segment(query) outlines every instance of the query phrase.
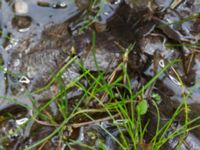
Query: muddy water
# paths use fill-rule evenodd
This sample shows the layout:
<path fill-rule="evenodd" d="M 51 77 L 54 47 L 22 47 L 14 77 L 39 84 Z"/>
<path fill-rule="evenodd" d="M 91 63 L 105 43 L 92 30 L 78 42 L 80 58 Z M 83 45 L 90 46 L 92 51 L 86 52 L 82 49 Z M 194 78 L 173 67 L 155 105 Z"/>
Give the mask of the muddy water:
<path fill-rule="evenodd" d="M 190 117 L 199 116 L 200 100 L 200 49 L 199 45 L 200 37 L 199 16 L 200 0 L 191 1 L 187 0 L 177 3 L 170 0 L 157 0 L 152 4 L 147 0 L 142 3 L 135 4 L 128 0 L 122 1 L 114 0 L 104 6 L 99 15 L 98 11 L 100 4 L 91 9 L 87 0 L 81 0 L 71 1 L 65 0 L 61 1 L 51 0 L 31 0 L 27 1 L 19 0 L 1 0 L 0 17 L 0 63 L 1 67 L 0 76 L 0 96 L 6 96 L 30 107 L 33 106 L 26 94 L 27 91 L 31 92 L 46 85 L 57 71 L 68 61 L 71 56 L 71 50 L 74 48 L 87 69 L 95 72 L 96 68 L 92 58 L 92 53 L 90 49 L 92 45 L 92 33 L 96 30 L 96 51 L 97 61 L 101 70 L 108 70 L 112 71 L 121 60 L 122 54 L 129 45 L 135 43 L 135 46 L 129 56 L 128 67 L 132 81 L 138 85 L 133 85 L 135 90 L 143 85 L 169 62 L 174 59 L 181 59 L 182 61 L 167 70 L 158 80 L 153 87 L 153 91 L 159 93 L 162 100 L 160 104 L 161 112 L 165 118 L 170 117 L 174 110 L 183 100 L 183 90 L 180 82 L 176 74 L 177 71 L 185 86 L 184 93 L 191 93 L 187 100 L 191 110 Z M 22 149 L 26 145 L 30 145 L 39 138 L 44 137 L 54 130 L 50 127 L 42 128 L 37 124 L 31 122 L 26 127 L 24 132 L 20 132 L 4 141 L 0 141 L 0 146 L 5 147 L 9 149 L 8 143 L 14 143 L 14 149 Z M 79 129 L 76 134 L 75 139 L 95 146 L 96 140 L 103 139 L 105 146 L 109 149 L 116 149 L 116 146 L 107 134 L 94 125 L 94 127 L 87 126 Z M 18 126 L 26 122 L 30 112 L 27 113 L 24 109 L 9 107 L 8 112 L 13 116 L 2 119 L 0 134 L 5 137 L 6 132 L 13 132 L 13 130 L 19 130 Z M 80 68 L 73 64 L 63 75 L 63 79 L 66 84 L 68 79 L 75 80 L 80 74 Z M 200 135 L 196 131 L 188 136 L 188 139 L 196 139 L 189 144 L 191 149 L 199 149 L 200 147 L 198 143 Z M 49 99 L 53 96 L 51 91 L 45 91 L 43 94 L 33 95 L 39 101 L 44 101 Z M 0 99 L 1 104 L 0 109 L 3 116 L 7 115 L 4 108 L 13 104 L 5 98 Z M 116 137 L 119 133 L 109 123 L 103 122 L 101 125 L 109 130 Z M 85 24 L 84 20 L 90 20 L 96 16 L 98 15 L 97 20 L 93 24 L 89 24 L 89 29 L 82 30 Z M 55 146 L 58 140 L 55 135 L 47 147 Z M 80 91 L 76 93 L 69 93 L 71 98 L 82 95 Z M 88 130 L 94 129 L 91 134 L 97 138 L 90 142 L 91 131 Z M 166 147 L 172 148 L 175 144 L 171 142 Z M 56 114 L 57 108 L 51 106 L 53 112 Z M 63 143 L 63 149 L 68 146 Z M 31 136 L 33 132 L 38 133 Z M 14 116 L 17 111 L 19 114 Z M 150 133 L 154 131 L 149 129 Z M 183 145 L 182 149 L 186 149 Z"/>
<path fill-rule="evenodd" d="M 53 1 L 47 1 L 52 7 L 42 7 L 37 5 L 38 1 L 30 1 L 26 2 L 22 1 L 6 1 L 2 0 L 1 3 L 1 34 L 1 55 L 3 58 L 3 70 L 11 70 L 10 74 L 6 74 L 2 75 L 1 82 L 1 95 L 13 95 L 20 91 L 14 92 L 16 88 L 23 90 L 24 86 L 20 85 L 19 81 L 22 76 L 27 74 L 25 72 L 27 68 L 22 70 L 22 64 L 27 64 L 25 67 L 29 66 L 31 62 L 31 64 L 41 66 L 39 67 L 31 67 L 29 72 L 34 72 L 33 74 L 29 73 L 30 78 L 40 72 L 42 68 L 47 72 L 45 65 L 46 62 L 40 62 L 46 58 L 51 61 L 56 57 L 60 56 L 62 52 L 59 52 L 58 48 L 60 48 L 62 40 L 56 40 L 57 37 L 55 37 L 55 41 L 50 37 L 54 37 L 50 34 L 66 34 L 62 39 L 68 39 L 65 44 L 65 46 L 70 39 L 68 35 L 67 28 L 62 25 L 50 33 L 49 34 L 48 28 L 53 25 L 63 23 L 63 22 L 72 18 L 77 15 L 80 11 L 74 2 L 66 1 L 61 2 Z M 29 54 L 39 50 L 40 52 L 48 48 L 48 53 L 41 53 L 37 56 L 37 54 Z M 59 5 L 60 3 L 67 6 L 62 8 L 54 8 L 53 5 Z M 41 57 L 38 60 L 34 57 Z M 64 60 L 59 58 L 60 62 Z M 11 74 L 19 74 L 13 76 Z M 43 39 L 43 44 L 42 42 L 40 39 Z M 58 41 L 61 43 L 56 43 Z M 43 31 L 46 30 L 46 32 Z M 38 64 L 35 63 L 38 62 Z"/>
<path fill-rule="evenodd" d="M 84 22 L 83 18 L 88 19 L 91 17 L 95 17 L 95 13 L 93 16 L 89 14 L 83 15 L 87 12 L 86 9 L 89 5 L 88 1 L 81 0 L 73 1 L 64 1 L 60 2 L 54 1 L 33 1 L 27 2 L 21 1 L 2 1 L 2 9 L 1 13 L 2 19 L 1 24 L 2 28 L 1 49 L 2 49 L 1 54 L 3 58 L 4 64 L 2 69 L 7 70 L 7 74 L 4 75 L 5 80 L 1 80 L 2 84 L 1 89 L 2 95 L 9 95 L 11 96 L 20 95 L 27 89 L 31 91 L 35 89 L 44 86 L 50 79 L 52 75 L 62 67 L 69 58 L 70 51 L 72 47 L 76 47 L 77 51 L 80 52 L 87 48 L 86 46 L 91 44 L 92 31 L 87 32 L 81 36 L 76 36 L 72 37 L 72 34 L 75 35 L 77 30 L 83 26 Z M 105 26 L 108 19 L 114 14 L 114 10 L 118 8 L 120 3 L 119 2 L 110 6 L 106 5 L 104 11 L 109 13 L 106 15 L 100 14 L 96 27 Z M 102 41 L 106 38 L 108 38 L 110 42 L 114 37 L 108 37 L 104 34 L 100 35 L 100 40 Z M 100 65 L 104 69 L 108 63 L 107 61 L 98 60 L 100 62 L 105 62 L 105 64 Z M 106 46 L 110 45 L 106 43 L 100 49 L 112 49 Z M 85 62 L 86 66 L 95 68 L 94 64 L 89 66 L 90 62 Z M 100 51 L 104 59 L 108 58 L 105 53 Z M 112 54 L 111 58 L 119 57 L 119 55 Z M 23 6 L 26 12 L 20 12 Z M 17 11 L 18 4 L 20 8 Z M 102 6 L 100 4 L 96 7 Z M 92 61 L 89 58 L 88 61 Z M 74 74 L 77 74 L 77 70 Z M 114 46 L 115 50 L 116 46 Z"/>

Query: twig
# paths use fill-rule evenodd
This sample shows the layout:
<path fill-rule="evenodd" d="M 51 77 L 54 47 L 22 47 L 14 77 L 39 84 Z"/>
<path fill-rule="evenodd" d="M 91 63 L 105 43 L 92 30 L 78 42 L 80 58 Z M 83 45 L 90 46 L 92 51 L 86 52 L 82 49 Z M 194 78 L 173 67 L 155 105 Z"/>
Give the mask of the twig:
<path fill-rule="evenodd" d="M 47 122 L 39 120 L 35 117 L 34 116 L 32 112 L 32 111 L 31 109 L 29 113 L 30 115 L 33 119 L 33 120 L 39 124 L 47 126 L 55 127 L 59 127 L 59 124 L 51 124 Z M 87 110 L 82 111 L 82 113 L 93 113 L 102 112 L 106 112 L 99 109 L 89 109 Z"/>
<path fill-rule="evenodd" d="M 32 109 L 30 112 L 30 116 L 34 119 L 33 120 L 39 124 L 47 126 L 58 127 L 60 125 L 56 124 L 51 124 L 45 121 L 42 121 L 35 118 L 32 112 Z"/>
<path fill-rule="evenodd" d="M 70 126 L 74 128 L 78 128 L 84 126 L 97 123 L 104 121 L 107 121 L 112 119 L 112 118 L 116 118 L 119 117 L 119 114 L 117 114 L 113 115 L 112 117 L 111 116 L 99 119 L 86 122 L 79 123 L 75 123 L 68 126 Z"/>
<path fill-rule="evenodd" d="M 44 146 L 49 142 L 47 141 L 46 141 L 43 143 L 42 144 L 38 149 L 39 150 L 43 150 Z"/>
<path fill-rule="evenodd" d="M 113 81 L 116 75 L 116 74 L 119 69 L 119 68 L 118 66 L 108 78 L 109 79 L 108 84 L 111 84 Z M 106 98 L 108 95 L 108 93 L 104 93 L 100 99 L 102 103 L 105 103 L 106 102 Z"/>
<path fill-rule="evenodd" d="M 124 56 L 123 54 L 123 59 L 122 63 L 120 63 L 117 67 L 108 78 L 109 80 L 108 84 L 111 84 L 113 81 L 116 75 L 117 71 L 119 71 L 121 67 L 122 64 L 124 64 L 127 70 L 127 67 L 128 57 L 130 50 L 130 48 L 131 46 L 127 48 L 125 48 L 116 41 L 113 42 L 121 49 L 125 51 Z M 107 101 L 105 100 L 108 95 L 108 93 L 104 93 L 102 97 L 100 98 L 101 102 L 105 103 Z M 126 84 L 126 80 L 125 75 L 123 80 L 124 84 Z"/>
<path fill-rule="evenodd" d="M 192 49 L 192 52 L 189 62 L 187 69 L 187 75 L 189 73 L 193 59 L 194 59 L 194 53 L 195 53 Z"/>

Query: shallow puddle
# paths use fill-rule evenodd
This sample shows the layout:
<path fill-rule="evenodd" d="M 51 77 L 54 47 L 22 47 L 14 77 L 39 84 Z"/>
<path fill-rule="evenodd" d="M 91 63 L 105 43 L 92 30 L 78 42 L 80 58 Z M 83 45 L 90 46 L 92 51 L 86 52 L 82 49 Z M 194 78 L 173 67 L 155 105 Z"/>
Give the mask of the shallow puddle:
<path fill-rule="evenodd" d="M 175 59 L 182 61 L 169 67 L 158 79 L 149 90 L 150 93 L 155 92 L 161 96 L 161 100 L 159 103 L 160 110 L 163 118 L 168 119 L 178 105 L 183 102 L 184 93 L 188 95 L 187 100 L 190 111 L 189 118 L 199 117 L 200 101 L 200 47 L 199 43 L 200 39 L 200 21 L 199 17 L 200 1 L 196 0 L 175 1 L 169 0 L 155 0 L 154 4 L 147 1 L 134 3 L 129 0 L 112 0 L 108 2 L 103 0 L 96 4 L 90 3 L 89 0 L 14 0 L 1 0 L 0 5 L 0 120 L 0 137 L 6 137 L 0 140 L 0 149 L 22 149 L 33 144 L 34 142 L 47 136 L 58 126 L 55 122 L 62 122 L 63 118 L 59 114 L 60 108 L 58 108 L 57 103 L 53 102 L 45 113 L 55 117 L 56 121 L 51 124 L 35 119 L 28 121 L 33 112 L 32 108 L 42 106 L 60 92 L 59 82 L 61 81 L 63 86 L 70 84 L 70 81 L 74 81 L 82 75 L 81 64 L 88 70 L 94 73 L 105 71 L 109 73 L 116 69 L 117 65 L 124 61 L 123 55 L 131 44 L 134 45 L 129 54 L 127 62 L 128 71 L 130 75 L 133 91 L 136 91 L 143 87 L 155 74 L 164 68 L 167 64 Z M 44 146 L 46 148 L 54 149 L 58 146 L 67 149 L 71 146 L 77 149 L 77 142 L 81 142 L 96 147 L 103 146 L 110 150 L 116 149 L 118 145 L 112 140 L 111 136 L 118 138 L 119 135 L 116 126 L 111 126 L 111 120 L 105 120 L 96 125 L 85 125 L 73 130 L 67 128 L 63 134 L 65 138 L 62 142 L 57 135 L 52 137 Z M 78 103 L 84 92 L 79 89 L 70 87 L 65 97 L 60 99 L 69 99 L 70 111 L 72 112 L 75 104 Z M 199 129 L 191 132 L 185 140 L 188 144 L 190 149 L 199 149 Z M 60 80 L 51 85 L 48 89 L 40 90 L 46 85 L 51 82 L 52 78 L 62 69 L 62 75 L 58 76 Z M 85 100 L 83 108 L 96 107 L 96 102 L 90 102 Z M 175 141 L 169 141 L 166 147 L 173 148 L 177 145 L 177 139 L 172 139 Z M 155 123 L 155 111 L 152 109 L 149 116 L 153 118 L 150 126 Z M 70 61 L 73 56 L 77 57 L 63 71 L 62 68 Z M 99 129 L 101 125 L 112 134 L 111 135 Z M 83 79 L 84 85 L 89 85 L 90 79 Z M 127 135 L 126 138 L 130 147 L 134 146 Z M 68 136 L 76 141 L 67 143 Z M 144 97 L 149 98 L 148 92 L 144 92 Z M 148 129 L 149 133 L 154 132 L 154 129 Z M 20 105 L 30 108 L 28 111 Z M 94 47 L 97 52 L 94 54 L 92 50 Z M 188 148 L 182 145 L 183 150 Z M 95 54 L 96 60 L 92 61 Z M 189 143 L 193 139 L 194 143 Z M 152 136 L 148 135 L 147 139 Z M 8 137 L 5 133 L 9 133 Z M 181 127 L 181 120 L 179 124 Z M 84 121 L 84 119 L 78 121 Z"/>

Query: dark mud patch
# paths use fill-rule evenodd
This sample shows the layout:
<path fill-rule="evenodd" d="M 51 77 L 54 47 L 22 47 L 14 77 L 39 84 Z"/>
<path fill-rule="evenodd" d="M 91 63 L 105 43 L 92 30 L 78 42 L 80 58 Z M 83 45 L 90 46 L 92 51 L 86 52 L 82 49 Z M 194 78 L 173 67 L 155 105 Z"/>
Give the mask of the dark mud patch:
<path fill-rule="evenodd" d="M 161 127 L 165 124 L 183 101 L 185 95 L 189 95 L 187 99 L 189 110 L 189 119 L 199 117 L 200 75 L 200 51 L 199 42 L 200 38 L 199 15 L 200 1 L 172 1 L 156 0 L 153 4 L 147 0 L 143 2 L 121 1 L 116 0 L 108 2 L 91 3 L 87 0 L 65 1 L 58 2 L 53 0 L 42 1 L 2 0 L 0 4 L 0 93 L 0 132 L 2 139 L 0 139 L 0 149 L 23 149 L 48 136 L 58 128 L 67 117 L 59 111 L 64 110 L 70 114 L 75 109 L 77 104 L 84 98 L 84 102 L 80 104 L 80 109 L 96 109 L 101 108 L 93 98 L 85 98 L 84 91 L 76 87 L 70 87 L 64 91 L 65 87 L 89 70 L 93 76 L 101 73 L 110 79 L 122 74 L 123 70 L 115 71 L 116 76 L 109 76 L 121 62 L 126 62 L 132 89 L 135 93 L 141 88 L 171 61 L 178 58 L 180 62 L 172 65 L 146 90 L 136 98 L 137 102 L 142 97 L 149 101 L 149 109 L 147 115 L 142 118 L 144 123 L 150 121 L 144 141 L 140 145 L 141 149 L 151 149 L 149 144 L 155 133 L 155 126 L 157 119 L 155 108 L 152 103 L 152 93 L 156 93 L 161 97 L 158 105 L 161 116 Z M 53 149 L 60 148 L 67 149 L 71 147 L 75 149 L 85 149 L 79 143 L 84 143 L 97 148 L 103 145 L 107 149 L 119 149 L 119 143 L 113 140 L 112 136 L 122 141 L 117 124 L 127 122 L 117 116 L 117 123 L 109 119 L 103 120 L 107 117 L 104 113 L 97 114 L 92 115 L 96 120 L 105 118 L 101 121 L 94 122 L 82 115 L 69 121 L 67 125 L 62 130 L 61 135 L 55 134 L 40 145 L 39 149 Z M 199 149 L 199 128 L 189 133 L 181 149 Z M 185 112 L 181 111 L 170 130 L 175 130 L 177 126 L 184 126 Z M 40 111 L 51 118 L 40 115 L 33 119 L 34 108 L 41 108 L 53 99 L 57 99 L 45 109 Z M 90 86 L 95 80 L 90 75 L 83 78 L 80 83 L 90 90 Z M 165 144 L 163 149 L 172 149 L 176 147 L 179 138 L 175 138 Z M 134 147 L 130 136 L 125 129 L 121 128 L 129 147 Z M 106 95 L 101 88 L 96 96 L 107 102 L 111 96 Z M 120 90 L 125 95 L 129 96 L 127 89 L 123 88 L 116 89 L 112 91 Z M 120 95 L 115 94 L 111 99 L 111 103 L 115 99 L 120 102 Z M 56 75 L 57 79 L 47 88 L 41 89 L 50 83 Z M 129 50 L 131 50 L 126 59 L 122 56 Z M 62 70 L 71 59 L 75 60 Z M 80 126 L 74 128 L 74 124 Z M 97 59 L 94 61 L 94 54 Z M 66 106 L 67 110 L 61 106 Z M 19 106 L 19 104 L 28 108 Z"/>

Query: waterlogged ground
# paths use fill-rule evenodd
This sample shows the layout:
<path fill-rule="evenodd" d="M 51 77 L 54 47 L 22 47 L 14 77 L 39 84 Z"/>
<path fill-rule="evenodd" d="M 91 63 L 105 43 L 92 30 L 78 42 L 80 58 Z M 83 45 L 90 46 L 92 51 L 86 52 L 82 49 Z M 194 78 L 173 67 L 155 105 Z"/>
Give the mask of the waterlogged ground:
<path fill-rule="evenodd" d="M 40 106 L 47 102 L 58 93 L 58 88 L 55 83 L 48 89 L 37 92 L 38 90 L 47 85 L 59 70 L 69 62 L 73 56 L 77 56 L 76 60 L 83 63 L 83 66 L 93 73 L 97 72 L 91 49 L 94 45 L 94 39 L 96 39 L 95 49 L 96 61 L 101 71 L 112 72 L 121 61 L 126 48 L 133 43 L 134 45 L 130 52 L 127 64 L 129 73 L 131 80 L 133 91 L 137 91 L 171 61 L 175 59 L 181 60 L 181 62 L 175 64 L 166 70 L 152 86 L 144 93 L 144 97 L 148 98 L 152 92 L 159 94 L 161 98 L 159 106 L 163 123 L 172 115 L 179 104 L 183 102 L 183 98 L 185 93 L 189 94 L 186 101 L 189 105 L 189 117 L 194 118 L 200 115 L 200 28 L 200 0 L 185 0 L 181 1 L 165 0 L 157 0 L 151 3 L 147 0 L 141 2 L 137 1 L 134 3 L 128 0 L 111 0 L 108 2 L 101 1 L 93 6 L 88 0 L 14 0 L 0 0 L 0 7 L 0 106 L 0 149 L 23 149 L 31 145 L 37 141 L 45 137 L 55 130 L 55 126 L 51 126 L 35 120 L 27 121 L 33 112 L 32 108 Z M 109 135 L 96 124 L 91 124 L 70 129 L 62 130 L 66 138 L 61 142 L 58 135 L 54 135 L 38 149 L 53 149 L 58 148 L 69 149 L 69 143 L 75 150 L 84 149 L 71 142 L 67 141 L 68 138 L 94 146 L 98 146 L 97 141 L 101 140 L 108 149 L 112 150 L 117 149 L 116 144 Z M 185 144 L 180 146 L 182 150 L 196 150 L 200 149 L 200 128 L 190 132 L 185 140 Z M 80 77 L 82 73 L 81 67 L 74 63 L 71 63 L 61 76 L 61 80 L 66 85 Z M 83 91 L 76 88 L 71 88 L 66 94 L 70 107 L 69 111 L 73 111 L 73 107 L 78 101 Z M 154 131 L 155 116 L 154 109 L 150 107 L 149 113 L 145 118 L 153 118 L 147 130 L 148 132 L 146 140 L 150 139 Z M 100 126 L 107 129 L 113 136 L 118 137 L 119 133 L 116 127 L 109 121 L 101 121 Z M 59 109 L 55 103 L 51 103 L 49 110 L 56 118 L 58 124 L 63 118 L 59 116 Z M 173 149 L 177 144 L 178 139 L 174 139 L 167 143 L 163 149 Z M 84 107 L 93 107 L 94 103 L 86 102 Z M 175 122 L 177 126 L 181 124 L 181 115 L 180 119 Z"/>

